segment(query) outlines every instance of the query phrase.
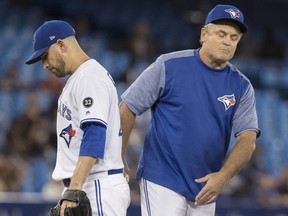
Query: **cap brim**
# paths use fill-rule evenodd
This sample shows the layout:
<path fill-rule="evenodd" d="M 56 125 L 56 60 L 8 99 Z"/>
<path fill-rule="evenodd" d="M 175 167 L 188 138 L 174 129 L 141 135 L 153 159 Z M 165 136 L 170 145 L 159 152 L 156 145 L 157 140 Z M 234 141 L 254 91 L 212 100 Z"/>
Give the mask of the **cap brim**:
<path fill-rule="evenodd" d="M 41 60 L 41 58 L 42 54 L 50 47 L 47 47 L 40 49 L 34 52 L 30 58 L 26 61 L 26 64 L 32 64 L 37 62 Z"/>
<path fill-rule="evenodd" d="M 243 23 L 237 20 L 233 19 L 225 18 L 220 18 L 222 19 L 213 20 L 212 23 L 216 23 L 218 21 L 228 21 L 232 22 L 237 25 L 240 29 L 241 33 L 244 33 L 248 31 L 248 29 L 247 25 L 246 25 Z"/>
<path fill-rule="evenodd" d="M 241 32 L 243 33 L 247 32 L 248 28 L 245 24 L 236 20 L 229 20 L 235 23 L 237 26 L 238 24 L 238 28 L 239 27 Z"/>

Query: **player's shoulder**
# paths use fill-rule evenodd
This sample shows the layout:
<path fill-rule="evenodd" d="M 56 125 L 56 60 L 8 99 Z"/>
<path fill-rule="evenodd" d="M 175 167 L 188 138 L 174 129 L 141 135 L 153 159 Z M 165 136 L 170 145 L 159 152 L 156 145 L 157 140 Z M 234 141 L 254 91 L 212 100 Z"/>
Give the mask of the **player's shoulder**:
<path fill-rule="evenodd" d="M 172 51 L 174 52 L 165 53 L 159 56 L 158 59 L 161 59 L 163 61 L 167 61 L 173 59 L 179 58 L 192 57 L 196 55 L 196 50 L 194 49 L 185 49 L 187 50 Z"/>
<path fill-rule="evenodd" d="M 98 62 L 94 59 L 91 59 L 85 62 L 78 68 L 79 72 L 79 78 L 88 77 L 101 79 L 101 77 L 105 77 L 107 73 L 107 70 Z"/>
<path fill-rule="evenodd" d="M 228 64 L 228 68 L 229 67 L 232 74 L 232 76 L 238 77 L 239 79 L 243 79 L 242 80 L 247 82 L 250 83 L 250 81 L 248 77 L 243 73 L 233 64 L 229 62 Z"/>
<path fill-rule="evenodd" d="M 89 59 L 89 60 L 85 62 L 81 65 L 83 69 L 86 69 L 82 71 L 84 72 L 82 73 L 90 74 L 88 73 L 95 74 L 95 71 L 102 71 L 106 72 L 106 70 L 99 62 L 94 59 Z"/>

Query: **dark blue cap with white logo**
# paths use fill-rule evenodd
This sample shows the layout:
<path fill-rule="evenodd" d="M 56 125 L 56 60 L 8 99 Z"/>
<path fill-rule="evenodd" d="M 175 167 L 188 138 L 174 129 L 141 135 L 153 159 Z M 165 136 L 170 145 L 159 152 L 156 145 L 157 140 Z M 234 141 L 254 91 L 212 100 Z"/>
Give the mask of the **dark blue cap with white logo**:
<path fill-rule="evenodd" d="M 26 64 L 32 64 L 40 60 L 42 55 L 52 44 L 56 43 L 58 39 L 64 39 L 70 36 L 75 36 L 75 31 L 72 26 L 68 23 L 64 21 L 60 20 L 52 20 L 46 22 L 38 28 L 35 32 L 33 36 L 33 42 L 34 52 L 30 58 L 26 61 Z"/>
<path fill-rule="evenodd" d="M 205 25 L 218 21 L 223 20 L 228 20 L 234 22 L 239 27 L 241 32 L 243 33 L 247 32 L 248 28 L 247 26 L 244 22 L 244 16 L 242 12 L 239 9 L 234 6 L 228 5 L 216 5 L 208 14 L 207 18 L 206 19 Z"/>

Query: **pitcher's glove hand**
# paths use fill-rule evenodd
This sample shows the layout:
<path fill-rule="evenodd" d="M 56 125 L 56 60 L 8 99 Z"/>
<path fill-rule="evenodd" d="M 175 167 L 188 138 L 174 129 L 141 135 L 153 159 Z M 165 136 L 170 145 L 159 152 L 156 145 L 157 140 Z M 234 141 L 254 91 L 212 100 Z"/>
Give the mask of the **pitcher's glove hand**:
<path fill-rule="evenodd" d="M 56 206 L 50 209 L 48 216 L 60 216 L 61 205 L 64 200 L 71 201 L 77 203 L 77 206 L 75 207 L 67 207 L 65 210 L 65 216 L 92 216 L 92 211 L 90 203 L 90 201 L 86 195 L 85 191 L 79 190 L 67 189 L 64 193 L 62 197 Z"/>

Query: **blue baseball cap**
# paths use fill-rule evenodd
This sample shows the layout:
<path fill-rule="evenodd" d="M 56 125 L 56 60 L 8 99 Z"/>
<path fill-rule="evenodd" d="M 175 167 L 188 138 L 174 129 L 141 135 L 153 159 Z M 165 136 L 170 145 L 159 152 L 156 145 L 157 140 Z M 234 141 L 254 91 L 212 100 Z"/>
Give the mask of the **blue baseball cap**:
<path fill-rule="evenodd" d="M 207 18 L 206 19 L 205 25 L 210 24 L 208 23 L 213 23 L 217 21 L 223 20 L 227 20 L 233 22 L 237 25 L 239 26 L 241 32 L 243 33 L 247 32 L 248 28 L 246 24 L 244 22 L 244 16 L 242 12 L 237 8 L 233 6 L 229 5 L 216 5 L 208 14 Z"/>
<path fill-rule="evenodd" d="M 75 36 L 75 31 L 72 26 L 68 23 L 64 21 L 60 20 L 50 20 L 52 21 L 47 21 L 36 30 L 33 36 L 33 41 L 32 39 L 34 49 L 34 53 L 32 55 L 26 62 L 26 64 L 32 64 L 37 62 L 41 60 L 41 56 L 52 44 L 56 43 L 58 39 L 64 39 L 70 36 Z"/>

